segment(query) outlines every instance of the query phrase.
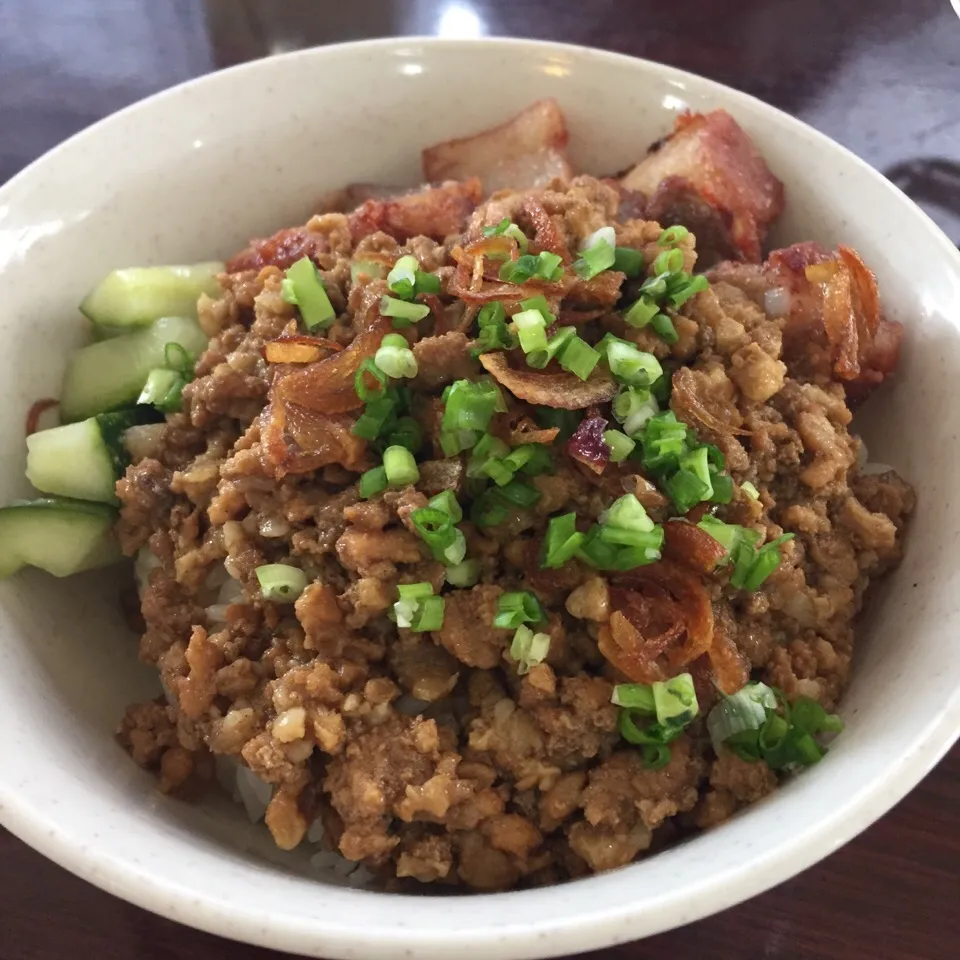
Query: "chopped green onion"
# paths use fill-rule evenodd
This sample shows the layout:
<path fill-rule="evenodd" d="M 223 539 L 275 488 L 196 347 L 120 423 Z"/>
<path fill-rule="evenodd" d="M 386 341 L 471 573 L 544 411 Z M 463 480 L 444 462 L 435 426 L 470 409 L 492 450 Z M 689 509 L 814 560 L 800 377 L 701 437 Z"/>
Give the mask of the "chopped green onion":
<path fill-rule="evenodd" d="M 545 407 L 536 407 L 534 413 L 537 424 L 544 428 L 557 428 L 559 432 L 554 443 L 564 443 L 571 437 L 578 427 L 581 420 L 579 413 L 575 411 Z"/>
<path fill-rule="evenodd" d="M 679 225 L 675 225 L 665 229 L 661 234 L 657 242 L 659 246 L 667 246 L 673 244 L 679 243 L 689 235 L 689 230 L 685 226 Z"/>
<path fill-rule="evenodd" d="M 654 523 L 649 517 L 645 509 L 634 494 L 625 494 L 616 500 L 600 517 L 601 525 L 635 531 L 649 532 L 654 530 Z"/>
<path fill-rule="evenodd" d="M 362 277 L 370 280 L 383 278 L 386 272 L 386 266 L 378 262 L 366 261 L 356 261 L 351 264 L 351 284 L 357 284 Z"/>
<path fill-rule="evenodd" d="M 763 683 L 754 682 L 748 684 L 732 695 L 724 697 L 710 712 L 707 717 L 707 726 L 715 750 L 732 735 L 748 730 L 758 730 L 765 722 L 768 709 L 774 710 L 778 704 L 773 690 Z"/>
<path fill-rule="evenodd" d="M 739 525 L 725 523 L 710 515 L 706 515 L 696 525 L 723 546 L 727 554 L 725 558 L 720 561 L 720 565 L 727 564 L 732 558 L 739 543 L 744 542 L 752 546 L 761 536 L 755 531 Z"/>
<path fill-rule="evenodd" d="M 679 336 L 670 317 L 663 313 L 659 313 L 652 319 L 652 327 L 660 339 L 669 344 L 676 344 L 679 340 Z"/>
<path fill-rule="evenodd" d="M 493 623 L 495 627 L 512 629 L 526 623 L 537 625 L 546 622 L 547 617 L 538 599 L 531 591 L 520 591 L 502 594 L 498 597 L 496 614 Z"/>
<path fill-rule="evenodd" d="M 674 274 L 682 272 L 684 264 L 684 256 L 681 250 L 674 248 L 660 253 L 656 258 L 653 265 L 653 270 L 655 275 Z"/>
<path fill-rule="evenodd" d="M 383 398 L 386 393 L 388 376 L 380 370 L 372 358 L 367 357 L 361 364 L 357 370 L 354 379 L 355 390 L 359 398 L 365 403 Z M 376 386 L 372 388 L 368 385 L 368 376 L 373 378 L 376 382 Z"/>
<path fill-rule="evenodd" d="M 164 353 L 165 363 L 167 367 L 179 373 L 185 377 L 189 377 L 192 372 L 193 366 L 193 361 L 190 355 L 182 345 L 176 342 L 168 342 L 164 348 Z"/>
<path fill-rule="evenodd" d="M 745 481 L 739 486 L 746 496 L 753 500 L 759 500 L 760 496 L 759 492 L 754 484 L 749 481 Z"/>
<path fill-rule="evenodd" d="M 489 433 L 483 435 L 476 443 L 473 448 L 466 472 L 469 478 L 474 479 L 487 475 L 485 469 L 490 460 L 501 460 L 511 453 L 510 447 L 503 441 Z"/>
<path fill-rule="evenodd" d="M 499 402 L 502 398 L 495 384 L 485 380 L 471 381 L 463 379 L 454 382 L 446 395 L 444 413 L 442 423 L 442 430 L 448 432 L 470 430 L 482 432 L 486 430 Z"/>
<path fill-rule="evenodd" d="M 388 287 L 392 293 L 404 300 L 411 300 L 414 295 L 416 280 L 416 275 L 419 265 L 417 258 L 411 255 L 406 255 L 399 258 L 387 276 Z"/>
<path fill-rule="evenodd" d="M 681 306 L 694 295 L 709 288 L 709 283 L 706 277 L 702 275 L 692 277 L 674 290 L 669 291 L 668 298 L 675 308 Z"/>
<path fill-rule="evenodd" d="M 638 710 L 652 716 L 657 712 L 651 685 L 639 683 L 628 683 L 615 685 L 611 698 L 611 703 L 617 706 Z"/>
<path fill-rule="evenodd" d="M 542 251 L 538 254 L 537 261 L 536 276 L 549 282 L 555 282 L 559 280 L 563 273 L 562 262 L 562 257 L 554 253 L 547 251 Z"/>
<path fill-rule="evenodd" d="M 428 502 L 428 506 L 433 509 L 442 511 L 455 523 L 459 523 L 463 518 L 463 513 L 455 494 L 450 490 L 445 490 L 431 498 Z"/>
<path fill-rule="evenodd" d="M 498 492 L 502 498 L 511 503 L 526 509 L 536 504 L 542 497 L 541 492 L 530 484 L 520 480 L 512 480 L 499 488 Z"/>
<path fill-rule="evenodd" d="M 658 312 L 659 308 L 657 304 L 653 300 L 646 296 L 642 296 L 624 313 L 623 318 L 626 323 L 631 326 L 639 329 L 645 327 L 651 322 Z"/>
<path fill-rule="evenodd" d="M 664 373 L 661 366 L 655 355 L 641 351 L 633 344 L 619 341 L 608 343 L 606 351 L 606 359 L 611 372 L 618 381 L 630 386 L 648 387 Z"/>
<path fill-rule="evenodd" d="M 680 457 L 679 464 L 681 470 L 686 470 L 694 474 L 706 488 L 708 492 L 700 499 L 709 499 L 713 492 L 711 474 L 709 462 L 709 452 L 706 446 L 702 445 Z"/>
<path fill-rule="evenodd" d="M 515 314 L 512 319 L 514 328 L 517 334 L 521 348 L 526 355 L 532 351 L 541 351 L 547 349 L 547 339 L 545 331 L 545 319 L 541 312 L 535 309 L 530 309 Z"/>
<path fill-rule="evenodd" d="M 431 313 L 428 305 L 409 302 L 384 295 L 381 299 L 379 308 L 382 315 L 393 319 L 393 327 L 398 328 L 406 327 L 423 319 Z"/>
<path fill-rule="evenodd" d="M 634 279 L 640 276 L 642 272 L 644 261 L 643 252 L 632 248 L 617 246 L 615 250 L 613 269 L 624 273 L 630 279 Z"/>
<path fill-rule="evenodd" d="M 290 565 L 277 563 L 258 566 L 254 571 L 260 585 L 261 593 L 264 599 L 273 602 L 292 602 L 297 599 L 306 587 L 307 583 L 307 577 L 303 570 Z"/>
<path fill-rule="evenodd" d="M 576 328 L 572 326 L 565 326 L 557 329 L 556 333 L 547 340 L 546 347 L 541 350 L 532 350 L 527 355 L 527 364 L 536 369 L 542 369 L 547 366 L 552 359 L 562 352 L 569 342 L 576 334 Z"/>
<path fill-rule="evenodd" d="M 384 338 L 375 355 L 374 361 L 376 366 L 388 376 L 394 378 L 415 378 L 418 372 L 418 364 L 414 354 L 405 338 L 398 334 L 387 334 Z"/>
<path fill-rule="evenodd" d="M 540 312 L 546 326 L 552 325 L 556 320 L 554 314 L 550 311 L 548 303 L 543 295 L 538 295 L 521 301 L 519 306 L 525 311 L 532 310 L 536 310 Z"/>
<path fill-rule="evenodd" d="M 504 460 L 528 476 L 536 476 L 546 473 L 554 473 L 554 465 L 548 447 L 542 444 L 525 444 L 515 448 Z M 522 455 L 522 462 L 517 462 Z"/>
<path fill-rule="evenodd" d="M 662 275 L 648 277 L 643 283 L 640 288 L 640 293 L 658 301 L 666 295 L 667 291 L 667 277 Z"/>
<path fill-rule="evenodd" d="M 363 499 L 368 499 L 384 491 L 388 486 L 387 476 L 384 467 L 380 466 L 367 471 L 360 476 L 358 487 L 359 496 Z"/>
<path fill-rule="evenodd" d="M 616 256 L 614 245 L 606 236 L 598 236 L 604 229 L 612 232 L 612 228 L 602 228 L 587 240 L 591 244 L 580 251 L 580 257 L 573 263 L 573 270 L 582 280 L 589 280 L 614 266 Z"/>
<path fill-rule="evenodd" d="M 395 424 L 390 430 L 388 436 L 388 446 L 397 445 L 405 447 L 414 454 L 419 450 L 423 441 L 423 431 L 418 421 L 412 417 L 406 416 L 398 419 Z"/>
<path fill-rule="evenodd" d="M 336 314 L 329 299 L 317 267 L 310 258 L 305 256 L 293 264 L 286 270 L 281 286 L 281 296 L 286 302 L 298 306 L 305 325 L 311 331 L 327 327 L 336 319 Z"/>
<path fill-rule="evenodd" d="M 448 544 L 440 551 L 441 555 L 438 559 L 448 565 L 454 565 L 458 564 L 464 560 L 467 548 L 466 539 L 462 531 L 459 528 L 453 527 L 453 535 Z"/>
<path fill-rule="evenodd" d="M 479 559 L 472 558 L 463 560 L 456 564 L 448 566 L 445 573 L 447 581 L 455 587 L 464 588 L 474 586 L 479 580 L 481 566 Z"/>
<path fill-rule="evenodd" d="M 471 508 L 470 518 L 479 527 L 486 528 L 499 525 L 507 519 L 510 513 L 509 504 L 500 495 L 500 491 L 492 489 L 486 491 L 475 499 Z"/>
<path fill-rule="evenodd" d="M 679 469 L 662 484 L 666 492 L 673 502 L 679 514 L 685 514 L 697 504 L 708 498 L 710 489 L 700 478 L 696 473 L 686 469 Z"/>
<path fill-rule="evenodd" d="M 731 502 L 733 498 L 734 488 L 733 482 L 728 474 L 714 473 L 711 469 L 711 481 L 713 488 L 713 492 L 709 499 L 712 503 L 726 504 Z"/>
<path fill-rule="evenodd" d="M 369 441 L 376 440 L 381 434 L 389 423 L 393 421 L 396 415 L 397 404 L 395 400 L 388 396 L 382 396 L 379 398 L 367 403 L 362 414 L 358 419 L 352 430 L 353 434 Z M 409 445 L 405 443 L 401 445 Z"/>
<path fill-rule="evenodd" d="M 756 591 L 768 577 L 779 565 L 781 558 L 780 546 L 794 538 L 794 534 L 790 533 L 781 536 L 760 548 L 754 561 L 743 583 L 743 589 L 750 591 Z"/>
<path fill-rule="evenodd" d="M 585 538 L 584 534 L 576 530 L 576 513 L 572 512 L 558 517 L 550 518 L 541 551 L 540 568 L 559 568 L 576 554 Z"/>
<path fill-rule="evenodd" d="M 423 600 L 413 618 L 410 629 L 416 632 L 438 631 L 443 626 L 445 603 L 444 597 L 432 596 Z"/>
<path fill-rule="evenodd" d="M 577 335 L 569 338 L 560 353 L 559 358 L 560 366 L 580 379 L 586 381 L 601 358 L 601 354 Z"/>
<path fill-rule="evenodd" d="M 442 287 L 440 278 L 436 275 L 431 273 L 418 270 L 416 273 L 415 294 L 437 294 L 441 292 Z"/>
<path fill-rule="evenodd" d="M 169 413 L 179 411 L 182 405 L 182 391 L 186 383 L 183 375 L 177 371 L 166 368 L 155 368 L 149 372 L 147 379 L 137 400 L 138 404 L 151 405 L 164 412 Z"/>
<path fill-rule="evenodd" d="M 539 257 L 529 254 L 522 254 L 516 261 L 508 260 L 501 266 L 498 273 L 499 279 L 505 282 L 516 284 L 524 284 L 536 274 L 540 264 Z"/>
<path fill-rule="evenodd" d="M 610 449 L 610 462 L 614 463 L 618 463 L 624 460 L 632 453 L 636 446 L 636 441 L 632 439 L 622 432 L 618 430 L 606 430 L 603 435 L 604 441 Z"/>
<path fill-rule="evenodd" d="M 635 438 L 643 429 L 648 421 L 658 413 L 658 404 L 647 389 L 629 386 L 622 386 L 614 399 L 612 407 L 614 418 L 624 425 L 624 432 L 629 436 Z"/>
<path fill-rule="evenodd" d="M 477 316 L 479 331 L 472 353 L 475 357 L 481 353 L 499 349 L 513 349 L 517 344 L 515 338 L 508 328 L 504 309 L 499 300 L 483 305 Z"/>
<path fill-rule="evenodd" d="M 692 677 L 689 673 L 684 673 L 662 682 L 653 682 L 652 688 L 658 722 L 666 727 L 684 727 L 693 721 L 700 711 Z"/>
<path fill-rule="evenodd" d="M 387 447 L 383 455 L 383 463 L 388 483 L 391 487 L 398 487 L 416 483 L 419 479 L 419 471 L 413 455 L 407 448 L 399 445 Z"/>
<path fill-rule="evenodd" d="M 550 639 L 549 633 L 535 633 L 525 625 L 521 625 L 516 631 L 510 649 L 510 656 L 518 665 L 518 674 L 523 675 L 527 673 L 531 666 L 541 663 L 549 653 Z"/>
<path fill-rule="evenodd" d="M 491 237 L 503 234 L 509 226 L 511 222 L 509 217 L 504 217 L 499 223 L 484 226 L 481 231 L 484 237 Z"/>
<path fill-rule="evenodd" d="M 466 551 L 466 543 L 464 535 L 456 526 L 452 515 L 445 510 L 450 505 L 445 503 L 444 508 L 429 506 L 414 510 L 410 517 L 416 531 L 428 546 L 435 559 L 448 565 L 456 565 L 464 559 Z"/>
<path fill-rule="evenodd" d="M 398 586 L 399 599 L 394 603 L 392 611 L 398 626 L 411 629 L 416 632 L 421 632 L 439 629 L 443 622 L 444 602 L 442 598 L 434 596 L 432 584 L 425 582 L 410 584 L 402 584 Z"/>

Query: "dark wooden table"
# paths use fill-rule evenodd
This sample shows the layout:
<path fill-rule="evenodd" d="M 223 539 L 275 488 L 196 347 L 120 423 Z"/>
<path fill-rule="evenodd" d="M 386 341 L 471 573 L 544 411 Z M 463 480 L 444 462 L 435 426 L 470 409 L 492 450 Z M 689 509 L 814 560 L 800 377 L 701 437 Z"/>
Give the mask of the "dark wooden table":
<path fill-rule="evenodd" d="M 960 25 L 947 0 L 462 0 L 458 2 L 282 0 L 0 0 L 0 183 L 62 139 L 108 113 L 157 90 L 225 65 L 305 45 L 390 34 L 477 33 L 539 37 L 588 44 L 665 61 L 748 91 L 804 119 L 854 150 L 900 185 L 932 214 L 956 242 L 960 233 Z M 739 907 L 681 930 L 598 954 L 604 960 L 671 957 L 675 960 L 952 960 L 960 956 L 960 749 L 956 748 L 902 804 L 854 842 L 802 876 Z M 105 960 L 267 960 L 278 953 L 228 943 L 155 917 L 80 882 L 0 830 L 0 960 L 55 960 L 67 956 Z"/>

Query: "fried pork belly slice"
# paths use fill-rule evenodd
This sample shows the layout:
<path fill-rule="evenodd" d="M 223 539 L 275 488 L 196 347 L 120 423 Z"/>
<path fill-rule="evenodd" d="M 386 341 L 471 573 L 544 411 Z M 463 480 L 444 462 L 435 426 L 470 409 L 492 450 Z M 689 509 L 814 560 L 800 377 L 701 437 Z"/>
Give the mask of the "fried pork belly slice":
<path fill-rule="evenodd" d="M 367 199 L 348 215 L 351 237 L 354 243 L 378 231 L 382 231 L 401 243 L 422 235 L 440 241 L 463 230 L 469 217 L 479 202 L 482 194 L 480 181 L 474 177 L 461 182 L 450 181 L 384 199 L 375 198 Z"/>
<path fill-rule="evenodd" d="M 565 153 L 568 137 L 564 115 L 553 98 L 537 101 L 503 124 L 468 137 L 443 142 L 425 149 L 422 154 L 423 173 L 427 181 L 464 180 L 472 176 L 480 177 L 486 195 L 504 189 L 520 190 L 544 185 L 556 176 L 567 181 L 573 174 Z"/>
<path fill-rule="evenodd" d="M 647 194 L 660 222 L 666 225 L 681 222 L 697 234 L 709 234 L 714 246 L 726 245 L 728 250 L 715 249 L 716 256 L 759 262 L 762 255 L 762 245 L 769 224 L 782 212 L 784 204 L 783 185 L 772 173 L 748 136 L 725 110 L 717 110 L 707 114 L 685 114 L 679 117 L 672 134 L 653 145 L 647 156 L 622 178 L 621 185 L 627 189 Z"/>

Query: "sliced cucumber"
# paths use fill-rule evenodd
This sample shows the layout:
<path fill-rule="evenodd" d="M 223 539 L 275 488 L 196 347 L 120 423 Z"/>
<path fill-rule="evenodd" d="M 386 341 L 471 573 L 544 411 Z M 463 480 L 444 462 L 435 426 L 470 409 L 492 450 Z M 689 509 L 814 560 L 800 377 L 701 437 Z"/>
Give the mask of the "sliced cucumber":
<path fill-rule="evenodd" d="M 214 297 L 221 292 L 215 277 L 225 269 L 223 262 L 207 262 L 188 266 L 164 266 L 121 269 L 112 272 L 91 291 L 80 305 L 80 309 L 95 325 L 95 336 L 98 340 L 128 332 L 135 328 L 145 326 L 162 317 L 173 316 L 197 317 L 197 301 L 202 292 Z"/>
<path fill-rule="evenodd" d="M 115 501 L 115 483 L 131 461 L 124 442 L 125 430 L 154 418 L 151 408 L 139 408 L 132 410 L 101 414 L 85 420 L 34 433 L 27 438 L 27 478 L 39 491 L 78 499 L 108 502 Z"/>
<path fill-rule="evenodd" d="M 85 570 L 108 565 L 122 559 L 120 548 L 112 533 L 117 514 L 115 509 L 106 505 L 58 498 L 46 498 L 30 501 L 18 501 L 0 509 L 0 578 L 7 577 L 27 565 L 40 568 L 59 578 Z"/>
<path fill-rule="evenodd" d="M 77 351 L 72 357 L 66 372 L 61 392 L 60 409 L 62 419 L 68 423 L 135 403 L 151 370 L 166 365 L 165 348 L 168 343 L 178 343 L 195 359 L 206 348 L 207 339 L 195 320 L 178 317 L 164 317 L 143 329 L 124 336 L 92 344 Z"/>

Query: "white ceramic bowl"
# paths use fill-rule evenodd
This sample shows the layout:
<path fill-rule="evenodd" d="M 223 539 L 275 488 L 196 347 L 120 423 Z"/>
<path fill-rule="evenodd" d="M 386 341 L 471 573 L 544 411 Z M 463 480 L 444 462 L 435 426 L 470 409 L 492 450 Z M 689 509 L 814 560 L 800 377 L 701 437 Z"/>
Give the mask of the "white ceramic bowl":
<path fill-rule="evenodd" d="M 307 878 L 304 870 L 261 859 L 262 838 L 232 806 L 189 807 L 160 797 L 111 738 L 125 704 L 154 686 L 115 607 L 116 572 L 57 582 L 34 570 L 0 585 L 0 822 L 70 871 L 141 906 L 211 932 L 312 956 L 445 960 L 462 952 L 490 960 L 569 953 L 645 936 L 720 910 L 792 876 L 850 839 L 898 801 L 934 764 L 960 732 L 960 578 L 952 558 L 958 532 L 960 325 L 960 254 L 926 216 L 878 174 L 826 137 L 750 97 L 667 67 L 592 50 L 531 42 L 390 40 L 318 49 L 252 63 L 165 92 L 98 124 L 47 155 L 0 190 L 0 343 L 0 502 L 25 492 L 23 415 L 32 399 L 57 392 L 64 361 L 83 333 L 75 305 L 91 284 L 112 267 L 224 257 L 252 236 L 303 220 L 317 195 L 350 181 L 417 182 L 421 146 L 492 125 L 537 97 L 555 96 L 569 117 L 573 160 L 588 172 L 623 169 L 670 127 L 677 110 L 727 107 L 746 128 L 787 187 L 788 202 L 778 239 L 851 243 L 877 273 L 886 310 L 909 328 L 897 390 L 875 397 L 862 425 L 874 459 L 896 464 L 917 486 L 920 501 L 903 566 L 885 585 L 862 634 L 852 685 L 842 708 L 848 728 L 824 762 L 721 828 L 626 869 L 550 889 L 474 897 L 404 897 L 353 890 Z"/>

